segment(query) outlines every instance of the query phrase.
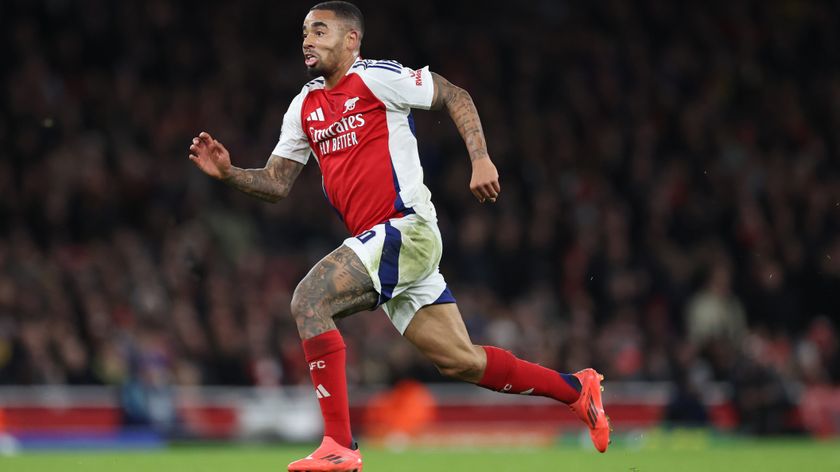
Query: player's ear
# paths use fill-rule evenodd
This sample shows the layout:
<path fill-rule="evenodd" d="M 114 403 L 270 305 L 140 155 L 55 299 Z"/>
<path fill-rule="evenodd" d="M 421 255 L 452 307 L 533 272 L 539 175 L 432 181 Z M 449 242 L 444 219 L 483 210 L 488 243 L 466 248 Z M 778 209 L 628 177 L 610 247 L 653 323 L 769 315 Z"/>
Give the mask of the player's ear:
<path fill-rule="evenodd" d="M 348 49 L 352 51 L 359 50 L 361 45 L 361 36 L 357 30 L 353 29 L 349 29 L 345 35 L 345 45 Z"/>

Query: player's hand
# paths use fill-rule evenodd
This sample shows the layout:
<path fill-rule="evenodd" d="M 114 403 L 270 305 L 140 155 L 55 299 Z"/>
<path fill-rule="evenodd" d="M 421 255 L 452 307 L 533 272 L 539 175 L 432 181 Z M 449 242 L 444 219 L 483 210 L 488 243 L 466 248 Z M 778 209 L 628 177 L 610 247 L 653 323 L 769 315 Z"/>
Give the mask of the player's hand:
<path fill-rule="evenodd" d="M 500 192 L 499 176 L 496 168 L 488 156 L 472 162 L 473 170 L 470 185 L 470 190 L 481 204 L 487 201 L 491 203 L 495 202 Z"/>
<path fill-rule="evenodd" d="M 231 168 L 230 154 L 221 143 L 210 136 L 209 133 L 202 131 L 198 136 L 193 138 L 189 156 L 190 160 L 205 173 L 217 179 L 224 179 L 228 174 Z"/>

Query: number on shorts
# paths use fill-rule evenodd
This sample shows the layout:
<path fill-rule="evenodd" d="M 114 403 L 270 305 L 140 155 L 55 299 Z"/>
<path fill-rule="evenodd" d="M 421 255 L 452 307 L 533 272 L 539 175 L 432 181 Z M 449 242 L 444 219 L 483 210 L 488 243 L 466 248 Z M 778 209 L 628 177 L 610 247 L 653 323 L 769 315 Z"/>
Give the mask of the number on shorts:
<path fill-rule="evenodd" d="M 371 239 L 376 235 L 375 231 L 371 230 L 369 230 L 356 237 L 363 243 L 365 243 Z"/>

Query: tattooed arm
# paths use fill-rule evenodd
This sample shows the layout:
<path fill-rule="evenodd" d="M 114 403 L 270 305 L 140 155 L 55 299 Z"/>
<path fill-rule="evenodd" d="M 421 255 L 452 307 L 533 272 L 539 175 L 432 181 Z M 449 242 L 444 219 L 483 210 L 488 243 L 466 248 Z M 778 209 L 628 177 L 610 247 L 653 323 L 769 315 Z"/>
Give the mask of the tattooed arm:
<path fill-rule="evenodd" d="M 470 185 L 470 190 L 480 202 L 488 201 L 494 203 L 500 191 L 498 173 L 489 156 L 487 149 L 486 141 L 476 107 L 469 93 L 463 89 L 454 85 L 438 74 L 432 73 L 434 91 L 431 109 L 439 110 L 445 107 L 456 126 L 466 145 L 472 164 L 473 170 Z"/>
<path fill-rule="evenodd" d="M 266 201 L 274 203 L 286 197 L 303 167 L 301 163 L 274 155 L 272 155 L 263 169 L 243 169 L 231 166 L 227 176 L 222 179 L 227 184 L 243 192 Z"/>
<path fill-rule="evenodd" d="M 269 202 L 276 202 L 286 197 L 304 165 L 272 154 L 265 167 L 261 169 L 242 169 L 231 165 L 229 153 L 221 143 L 213 138 L 207 132 L 201 132 L 198 137 L 193 138 L 189 157 L 197 167 L 212 177 L 221 180 L 245 193 Z"/>

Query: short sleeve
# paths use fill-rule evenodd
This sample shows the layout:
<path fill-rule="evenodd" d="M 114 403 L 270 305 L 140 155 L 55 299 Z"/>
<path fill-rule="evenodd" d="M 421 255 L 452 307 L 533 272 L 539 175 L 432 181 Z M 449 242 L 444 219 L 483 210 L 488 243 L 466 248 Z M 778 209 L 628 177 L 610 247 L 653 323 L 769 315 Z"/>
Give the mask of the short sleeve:
<path fill-rule="evenodd" d="M 377 61 L 365 69 L 361 74 L 366 83 L 373 93 L 389 107 L 398 109 L 409 108 L 429 109 L 432 104 L 434 89 L 432 78 L 428 66 L 414 70 L 403 66 L 391 61 Z"/>
<path fill-rule="evenodd" d="M 284 116 L 279 140 L 272 153 L 274 155 L 292 160 L 302 164 L 306 164 L 309 158 L 311 151 L 307 138 L 303 130 L 301 122 L 301 111 L 303 100 L 305 93 L 301 92 L 292 100 L 287 111 Z"/>

